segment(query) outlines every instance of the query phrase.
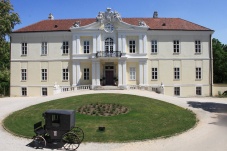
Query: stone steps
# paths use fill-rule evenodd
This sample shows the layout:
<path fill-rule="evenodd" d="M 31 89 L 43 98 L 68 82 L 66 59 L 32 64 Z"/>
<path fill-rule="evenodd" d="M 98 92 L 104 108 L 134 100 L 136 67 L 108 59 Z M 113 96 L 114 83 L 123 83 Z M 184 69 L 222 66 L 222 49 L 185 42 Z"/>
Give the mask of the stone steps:
<path fill-rule="evenodd" d="M 97 86 L 93 89 L 96 90 L 122 90 L 120 87 L 116 86 Z"/>

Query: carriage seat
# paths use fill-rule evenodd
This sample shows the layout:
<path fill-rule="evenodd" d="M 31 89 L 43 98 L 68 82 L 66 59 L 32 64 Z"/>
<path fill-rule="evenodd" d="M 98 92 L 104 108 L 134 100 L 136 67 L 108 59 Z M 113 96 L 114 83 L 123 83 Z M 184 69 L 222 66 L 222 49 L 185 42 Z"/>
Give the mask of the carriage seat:
<path fill-rule="evenodd" d="M 43 126 L 42 128 L 42 121 L 39 122 L 35 124 L 34 125 L 34 131 L 36 135 L 42 135 L 46 134 L 46 130 L 45 130 Z"/>

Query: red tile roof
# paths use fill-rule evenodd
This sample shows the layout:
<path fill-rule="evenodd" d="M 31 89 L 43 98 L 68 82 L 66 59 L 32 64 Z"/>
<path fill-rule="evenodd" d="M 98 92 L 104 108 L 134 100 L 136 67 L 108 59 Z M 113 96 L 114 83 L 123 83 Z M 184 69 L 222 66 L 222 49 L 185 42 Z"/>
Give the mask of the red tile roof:
<path fill-rule="evenodd" d="M 148 25 L 151 30 L 174 30 L 203 31 L 211 31 L 211 29 L 207 28 L 191 22 L 178 18 L 123 18 L 122 20 L 128 24 L 137 25 L 138 27 L 139 21 L 143 21 Z M 96 21 L 97 20 L 93 18 L 87 19 L 72 19 L 52 20 L 44 20 L 25 27 L 14 31 L 14 33 L 29 32 L 38 32 L 57 31 L 70 31 L 70 27 L 72 27 L 75 22 L 80 21 L 80 26 L 83 26 L 88 25 Z"/>

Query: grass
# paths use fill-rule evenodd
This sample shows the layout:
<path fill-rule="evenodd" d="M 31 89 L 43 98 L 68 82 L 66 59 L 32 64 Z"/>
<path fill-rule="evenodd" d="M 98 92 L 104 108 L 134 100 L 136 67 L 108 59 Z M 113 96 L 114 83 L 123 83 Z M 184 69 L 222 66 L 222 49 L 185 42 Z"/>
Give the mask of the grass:
<path fill-rule="evenodd" d="M 122 105 L 129 109 L 129 113 L 115 116 L 103 117 L 105 116 L 95 116 L 87 115 L 76 113 L 76 126 L 82 128 L 85 134 L 85 142 L 121 142 L 143 140 L 150 139 L 154 139 L 160 137 L 168 137 L 187 130 L 193 127 L 196 123 L 196 117 L 192 112 L 174 105 L 157 100 L 149 98 L 132 95 L 120 94 L 90 94 L 88 95 L 84 95 L 65 98 L 43 103 L 35 105 L 13 113 L 4 120 L 4 126 L 10 131 L 15 134 L 22 136 L 31 138 L 34 134 L 33 129 L 33 124 L 41 120 L 44 122 L 42 117 L 42 113 L 48 109 L 71 109 L 76 110 L 81 106 L 93 103 L 102 103 L 106 104 L 110 103 L 114 103 Z M 98 126 L 105 126 L 107 129 L 103 132 L 98 131 Z"/>

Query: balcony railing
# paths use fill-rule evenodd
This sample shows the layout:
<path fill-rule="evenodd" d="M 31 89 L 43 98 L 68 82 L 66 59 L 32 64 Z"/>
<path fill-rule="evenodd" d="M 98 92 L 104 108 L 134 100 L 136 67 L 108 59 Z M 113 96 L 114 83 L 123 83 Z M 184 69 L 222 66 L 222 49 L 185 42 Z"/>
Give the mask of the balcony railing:
<path fill-rule="evenodd" d="M 97 59 L 99 57 L 121 57 L 122 54 L 121 51 L 114 51 L 110 52 L 102 51 L 98 51 L 96 54 Z"/>

